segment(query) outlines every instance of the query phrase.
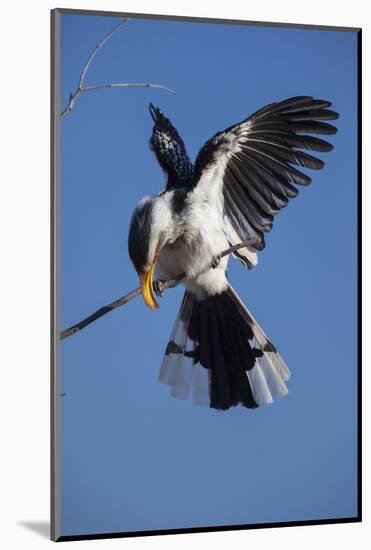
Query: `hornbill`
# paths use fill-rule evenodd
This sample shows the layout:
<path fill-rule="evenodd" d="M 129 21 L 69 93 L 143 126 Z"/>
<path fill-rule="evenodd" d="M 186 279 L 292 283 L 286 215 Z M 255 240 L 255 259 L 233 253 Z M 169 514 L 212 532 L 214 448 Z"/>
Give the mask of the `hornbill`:
<path fill-rule="evenodd" d="M 193 402 L 224 410 L 239 404 L 248 408 L 256 408 L 288 393 L 286 383 L 291 373 L 277 350 L 229 283 L 226 272 L 228 257 L 220 258 L 220 253 L 236 243 L 255 239 L 255 244 L 238 250 L 234 255 L 249 269 L 257 264 L 257 252 L 265 248 L 264 233 L 271 231 L 274 217 L 298 192 L 297 185 L 309 185 L 311 178 L 294 166 L 320 170 L 325 163 L 302 149 L 323 153 L 332 151 L 331 143 L 310 134 L 328 135 L 337 133 L 337 129 L 326 121 L 338 118 L 338 114 L 329 109 L 331 102 L 307 96 L 298 96 L 267 105 L 242 121 L 216 134 L 203 145 L 193 165 L 188 155 L 183 140 L 168 118 L 156 107 L 150 104 L 149 110 L 154 123 L 150 144 L 167 179 L 165 189 L 155 196 L 143 198 L 132 215 L 128 244 L 130 257 L 139 276 L 144 301 L 152 310 L 158 307 L 155 294 L 161 295 L 163 288 L 161 281 L 174 279 L 183 272 L 186 290 L 160 369 L 160 381 L 172 386 L 172 395 L 185 400 L 192 392 Z M 159 283 L 154 285 L 154 274 Z"/>

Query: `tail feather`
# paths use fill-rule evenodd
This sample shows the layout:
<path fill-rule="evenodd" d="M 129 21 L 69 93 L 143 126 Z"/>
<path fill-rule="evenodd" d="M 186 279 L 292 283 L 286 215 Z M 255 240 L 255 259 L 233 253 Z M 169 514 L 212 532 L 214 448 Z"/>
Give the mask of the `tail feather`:
<path fill-rule="evenodd" d="M 253 408 L 271 403 L 276 399 L 289 393 L 285 383 L 291 375 L 287 366 L 264 332 L 230 285 L 223 293 L 199 301 L 189 291 L 185 293 L 165 354 L 160 371 L 160 381 L 172 387 L 172 396 L 182 399 L 187 399 L 191 393 L 194 403 L 224 410 L 239 404 L 248 408 Z"/>
<path fill-rule="evenodd" d="M 179 399 L 188 399 L 192 383 L 192 375 L 193 361 L 188 357 L 183 354 L 187 348 L 189 323 L 191 319 L 191 310 L 187 312 L 187 308 L 190 304 L 189 296 L 185 293 L 184 298 L 171 334 L 170 340 L 168 344 L 160 370 L 160 381 L 172 386 L 172 395 Z"/>

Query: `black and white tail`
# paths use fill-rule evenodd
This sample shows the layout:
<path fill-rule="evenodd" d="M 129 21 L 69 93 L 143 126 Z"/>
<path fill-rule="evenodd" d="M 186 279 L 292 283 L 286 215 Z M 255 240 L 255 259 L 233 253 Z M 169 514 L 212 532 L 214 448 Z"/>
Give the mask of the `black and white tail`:
<path fill-rule="evenodd" d="M 254 408 L 271 403 L 277 398 L 285 396 L 288 392 L 285 382 L 290 378 L 290 371 L 273 345 L 230 285 L 223 293 L 198 301 L 190 292 L 186 291 L 169 341 L 161 367 L 159 377 L 160 381 L 171 386 L 173 396 L 180 399 L 187 399 L 191 393 L 194 403 L 204 405 L 223 410 L 239 404 L 248 408 Z"/>

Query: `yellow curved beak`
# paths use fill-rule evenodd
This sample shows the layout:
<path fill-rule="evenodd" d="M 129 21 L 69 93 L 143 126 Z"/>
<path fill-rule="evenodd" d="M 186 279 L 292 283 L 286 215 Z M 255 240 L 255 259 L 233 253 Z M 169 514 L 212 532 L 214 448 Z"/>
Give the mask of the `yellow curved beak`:
<path fill-rule="evenodd" d="M 140 285 L 143 298 L 146 304 L 149 308 L 153 309 L 160 308 L 156 301 L 155 294 L 153 288 L 153 275 L 156 263 L 156 259 L 151 266 L 150 271 L 140 274 Z"/>

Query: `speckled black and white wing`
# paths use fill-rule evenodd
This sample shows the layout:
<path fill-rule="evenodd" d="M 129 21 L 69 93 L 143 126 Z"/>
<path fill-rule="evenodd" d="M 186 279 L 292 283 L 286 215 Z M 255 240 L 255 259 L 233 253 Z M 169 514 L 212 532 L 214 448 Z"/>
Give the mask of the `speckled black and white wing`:
<path fill-rule="evenodd" d="M 337 119 L 339 114 L 329 109 L 331 102 L 306 96 L 297 96 L 277 103 L 273 103 L 256 112 L 243 121 L 215 135 L 207 141 L 200 151 L 195 162 L 194 177 L 195 192 L 215 202 L 215 207 L 220 209 L 226 233 L 231 244 L 259 237 L 262 241 L 252 247 L 239 250 L 236 254 L 249 268 L 257 262 L 256 250 L 261 250 L 265 247 L 264 234 L 272 229 L 274 217 L 280 210 L 288 204 L 289 199 L 298 196 L 298 185 L 308 185 L 312 179 L 294 166 L 318 170 L 324 166 L 324 162 L 311 154 L 305 153 L 302 149 L 324 153 L 332 150 L 332 144 L 309 134 L 329 135 L 337 133 L 337 128 L 325 121 Z"/>

